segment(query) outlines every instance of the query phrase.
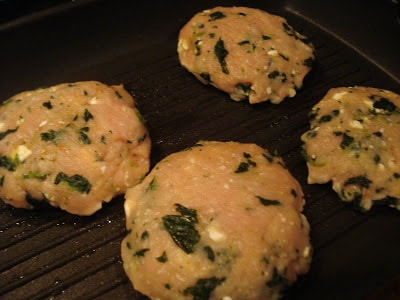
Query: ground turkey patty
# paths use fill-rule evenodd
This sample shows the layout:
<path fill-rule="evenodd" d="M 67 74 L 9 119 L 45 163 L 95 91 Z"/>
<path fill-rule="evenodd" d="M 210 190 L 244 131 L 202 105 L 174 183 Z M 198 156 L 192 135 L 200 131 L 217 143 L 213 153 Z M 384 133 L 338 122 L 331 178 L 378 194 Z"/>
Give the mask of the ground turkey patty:
<path fill-rule="evenodd" d="M 123 266 L 135 289 L 154 299 L 276 299 L 283 287 L 287 287 L 296 280 L 297 276 L 308 272 L 311 259 L 311 247 L 309 239 L 309 225 L 302 211 L 304 202 L 303 193 L 300 185 L 284 166 L 281 158 L 272 155 L 255 144 L 243 144 L 235 142 L 200 142 L 189 149 L 169 155 L 156 165 L 141 183 L 127 191 L 125 204 L 127 235 L 122 244 Z"/>
<path fill-rule="evenodd" d="M 102 202 L 108 202 L 116 195 L 125 192 L 127 188 L 136 184 L 145 176 L 149 169 L 150 139 L 133 99 L 122 86 L 107 86 L 99 82 L 89 81 L 87 82 L 67 83 L 17 94 L 4 102 L 0 108 L 0 197 L 12 206 L 30 209 L 45 202 L 77 215 L 91 215 L 102 207 Z"/>
<path fill-rule="evenodd" d="M 375 204 L 385 204 L 400 209 L 400 96 L 390 91 L 369 87 L 356 86 L 333 88 L 314 106 L 310 114 L 311 118 L 311 129 L 302 135 L 309 173 L 307 181 L 311 184 L 325 183 L 332 181 L 334 189 L 343 201 L 352 202 L 364 211 L 369 209 Z"/>
<path fill-rule="evenodd" d="M 216 7 L 196 14 L 180 31 L 177 50 L 181 64 L 190 72 L 194 74 L 201 82 L 212 85 L 219 89 L 228 93 L 233 100 L 237 101 L 248 99 L 251 104 L 267 101 L 277 104 L 287 97 L 294 97 L 297 90 L 302 87 L 304 78 L 310 70 L 315 59 L 314 48 L 307 38 L 294 30 L 283 17 L 273 15 L 259 9 L 244 7 Z"/>

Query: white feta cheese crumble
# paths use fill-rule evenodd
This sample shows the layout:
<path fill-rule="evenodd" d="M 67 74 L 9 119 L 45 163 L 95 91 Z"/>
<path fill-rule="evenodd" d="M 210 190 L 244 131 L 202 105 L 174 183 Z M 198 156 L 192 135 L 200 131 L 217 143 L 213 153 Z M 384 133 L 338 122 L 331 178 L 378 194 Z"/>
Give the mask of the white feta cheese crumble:
<path fill-rule="evenodd" d="M 217 230 L 214 226 L 209 226 L 207 229 L 209 236 L 213 241 L 222 241 L 225 237 L 225 235 L 221 232 Z"/>
<path fill-rule="evenodd" d="M 46 120 L 44 121 L 42 121 L 39 125 L 39 127 L 41 127 L 45 125 L 45 123 L 46 125 L 48 121 Z"/>
<path fill-rule="evenodd" d="M 23 122 L 24 124 L 24 120 L 23 116 L 20 116 L 17 121 L 17 124 L 18 126 L 22 124 Z"/>
<path fill-rule="evenodd" d="M 271 56 L 276 57 L 278 55 L 278 51 L 274 49 L 272 49 L 268 51 L 267 54 Z"/>
<path fill-rule="evenodd" d="M 17 151 L 18 157 L 20 161 L 23 161 L 32 154 L 32 151 L 29 149 L 24 145 L 19 145 L 17 149 Z"/>
<path fill-rule="evenodd" d="M 350 126 L 354 128 L 360 129 L 364 129 L 362 128 L 364 127 L 360 121 L 356 120 L 352 120 L 350 123 Z"/>
<path fill-rule="evenodd" d="M 98 102 L 98 98 L 96 97 L 94 97 L 89 100 L 89 104 L 97 104 Z"/>
<path fill-rule="evenodd" d="M 339 100 L 345 95 L 349 92 L 345 91 L 343 92 L 336 93 L 333 95 L 333 99 L 338 100 Z"/>

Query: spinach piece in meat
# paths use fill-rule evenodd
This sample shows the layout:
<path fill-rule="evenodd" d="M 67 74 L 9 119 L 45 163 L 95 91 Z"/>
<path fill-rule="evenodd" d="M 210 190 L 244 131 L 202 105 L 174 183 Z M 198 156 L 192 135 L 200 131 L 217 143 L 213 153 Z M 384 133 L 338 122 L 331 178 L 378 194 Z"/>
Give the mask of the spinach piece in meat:
<path fill-rule="evenodd" d="M 281 205 L 281 202 L 277 200 L 274 200 L 266 199 L 260 196 L 256 196 L 260 201 L 262 205 L 266 206 L 270 206 L 270 205 L 274 206 Z"/>
<path fill-rule="evenodd" d="M 224 282 L 226 278 L 225 277 L 219 278 L 215 277 L 211 277 L 209 278 L 199 279 L 194 286 L 186 288 L 183 292 L 184 295 L 191 295 L 193 296 L 193 300 L 206 300 L 210 299 L 210 296 L 213 290 L 219 285 Z"/>
<path fill-rule="evenodd" d="M 70 187 L 82 193 L 86 193 L 87 194 L 89 193 L 91 189 L 91 185 L 89 181 L 84 177 L 78 174 L 77 174 L 70 176 L 62 172 L 61 172 L 59 173 L 58 173 L 55 179 L 54 184 L 58 185 L 59 183 L 63 182 L 67 183 Z"/>
<path fill-rule="evenodd" d="M 373 107 L 377 109 L 381 109 L 385 110 L 389 112 L 393 112 L 396 111 L 397 108 L 395 104 L 389 100 L 383 97 L 379 97 L 379 96 L 374 95 L 370 97 L 374 101 Z"/>
<path fill-rule="evenodd" d="M 2 167 L 8 170 L 9 171 L 15 171 L 20 162 L 17 155 L 15 158 L 16 159 L 13 159 L 7 156 L 0 156 L 0 167 Z"/>
<path fill-rule="evenodd" d="M 79 139 L 85 144 L 91 144 L 91 141 L 87 134 L 89 131 L 89 127 L 84 127 L 79 129 Z"/>
<path fill-rule="evenodd" d="M 162 217 L 163 224 L 175 243 L 186 253 L 193 253 L 194 247 L 200 240 L 200 235 L 196 229 L 195 226 L 198 222 L 196 210 L 185 207 L 179 204 L 175 204 L 176 210 L 180 215 L 167 215 Z"/>
<path fill-rule="evenodd" d="M 41 140 L 46 142 L 51 141 L 55 142 L 56 140 L 63 132 L 62 130 L 57 131 L 50 129 L 52 130 L 48 130 L 50 131 L 40 133 Z"/>
<path fill-rule="evenodd" d="M 88 109 L 85 109 L 84 112 L 83 117 L 86 122 L 89 121 L 89 120 L 94 118 L 93 116 Z"/>
<path fill-rule="evenodd" d="M 14 128 L 16 129 L 9 129 L 5 131 L 1 132 L 0 133 L 0 140 L 1 140 L 7 136 L 9 134 L 17 131 L 18 127 Z"/>
<path fill-rule="evenodd" d="M 226 58 L 229 53 L 225 48 L 224 43 L 224 41 L 220 38 L 215 45 L 214 50 L 215 55 L 217 58 L 221 66 L 222 72 L 226 74 L 229 74 L 229 71 L 227 67 Z"/>
<path fill-rule="evenodd" d="M 225 17 L 227 16 L 222 12 L 218 11 L 217 11 L 215 12 L 214 12 L 209 15 L 210 17 L 211 18 L 207 21 L 213 21 L 224 18 Z"/>

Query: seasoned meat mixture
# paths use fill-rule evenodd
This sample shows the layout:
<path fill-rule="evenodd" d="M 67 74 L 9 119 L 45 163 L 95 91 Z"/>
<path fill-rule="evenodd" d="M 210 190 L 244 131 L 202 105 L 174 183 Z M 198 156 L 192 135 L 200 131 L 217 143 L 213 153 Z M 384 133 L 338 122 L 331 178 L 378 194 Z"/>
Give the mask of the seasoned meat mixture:
<path fill-rule="evenodd" d="M 356 86 L 332 88 L 327 93 L 312 109 L 311 113 L 310 130 L 302 135 L 309 174 L 308 179 L 309 184 L 320 184 L 332 181 L 333 189 L 343 201 L 352 202 L 358 209 L 368 210 L 375 204 L 385 204 L 400 210 L 400 96 L 390 91 L 371 87 Z"/>
<path fill-rule="evenodd" d="M 297 90 L 302 87 L 304 78 L 310 71 L 315 60 L 314 47 L 306 37 L 298 32 L 282 17 L 274 15 L 258 9 L 246 7 L 216 7 L 195 14 L 189 22 L 184 25 L 179 34 L 177 50 L 181 64 L 204 84 L 210 84 L 229 94 L 232 99 L 236 101 L 247 99 L 252 104 L 267 101 L 277 104 L 286 98 L 295 96 Z"/>
<path fill-rule="evenodd" d="M 134 100 L 122 86 L 107 86 L 99 82 L 87 81 L 88 82 L 65 83 L 50 87 L 20 93 L 5 101 L 0 108 L 0 198 L 12 206 L 30 209 L 41 206 L 45 202 L 76 215 L 90 215 L 102 208 L 102 203 L 110 201 L 115 195 L 124 193 L 126 189 L 140 182 L 149 170 L 150 139 Z"/>
<path fill-rule="evenodd" d="M 296 179 L 291 175 L 280 157 L 271 155 L 268 151 L 254 144 L 244 144 L 233 142 L 202 141 L 190 148 L 170 155 L 159 162 L 140 184 L 127 191 L 125 206 L 127 234 L 121 245 L 124 268 L 135 289 L 154 299 L 277 299 L 282 289 L 291 285 L 301 274 L 305 274 L 309 269 L 312 253 L 309 237 L 309 225 L 302 212 L 304 201 L 302 189 Z"/>

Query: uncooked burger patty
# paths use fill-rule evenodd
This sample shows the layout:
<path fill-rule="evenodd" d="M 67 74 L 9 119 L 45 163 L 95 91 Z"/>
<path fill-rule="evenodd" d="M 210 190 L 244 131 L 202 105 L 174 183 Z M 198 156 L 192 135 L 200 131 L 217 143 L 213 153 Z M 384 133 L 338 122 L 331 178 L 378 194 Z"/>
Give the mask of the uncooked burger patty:
<path fill-rule="evenodd" d="M 333 88 L 313 107 L 311 113 L 310 130 L 303 134 L 302 138 L 308 166 L 308 183 L 313 184 L 320 184 L 332 181 L 333 188 L 343 201 L 351 202 L 363 210 L 368 210 L 375 204 L 384 204 L 400 209 L 400 96 L 390 91 L 369 87 L 356 86 Z"/>
<path fill-rule="evenodd" d="M 145 176 L 149 169 L 150 139 L 133 99 L 122 86 L 107 86 L 99 82 L 89 81 L 60 84 L 52 87 L 23 92 L 16 95 L 4 102 L 0 108 L 0 198 L 13 206 L 21 208 L 32 208 L 45 202 L 76 215 L 91 215 L 102 207 L 102 203 L 110 201 L 114 196 L 125 192 L 127 188 L 136 184 Z"/>
<path fill-rule="evenodd" d="M 186 150 L 172 154 L 160 161 L 140 184 L 128 190 L 125 196 L 126 222 L 128 233 L 121 246 L 124 268 L 135 289 L 154 299 L 276 299 L 282 289 L 293 283 L 299 275 L 308 272 L 311 259 L 311 247 L 309 239 L 309 225 L 302 212 L 304 200 L 302 190 L 299 184 L 284 166 L 282 159 L 253 144 L 243 144 L 235 142 L 210 142 L 201 142 Z"/>
<path fill-rule="evenodd" d="M 210 84 L 223 91 L 227 92 L 233 100 L 238 101 L 248 99 L 251 104 L 267 101 L 277 104 L 287 97 L 294 97 L 297 90 L 302 87 L 304 78 L 310 70 L 315 59 L 314 48 L 307 38 L 293 29 L 283 17 L 273 15 L 259 9 L 244 7 L 216 7 L 196 14 L 180 31 L 177 50 L 181 64 L 205 84 Z"/>

